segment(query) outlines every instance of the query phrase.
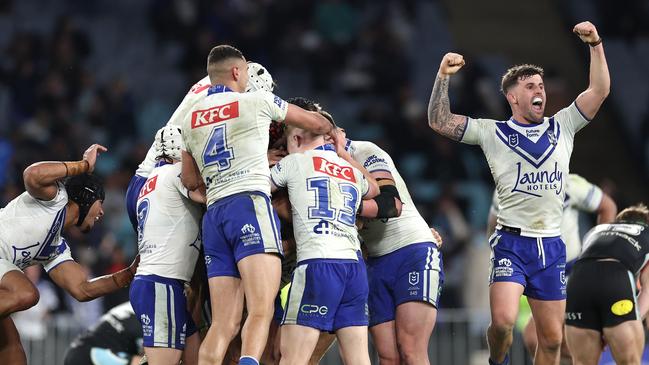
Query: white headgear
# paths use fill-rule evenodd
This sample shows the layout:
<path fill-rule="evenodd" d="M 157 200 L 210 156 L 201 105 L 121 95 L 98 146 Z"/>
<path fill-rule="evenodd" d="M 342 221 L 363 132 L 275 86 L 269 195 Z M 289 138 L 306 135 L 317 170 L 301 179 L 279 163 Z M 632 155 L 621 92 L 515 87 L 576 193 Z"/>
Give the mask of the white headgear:
<path fill-rule="evenodd" d="M 180 161 L 181 159 L 181 151 L 184 147 L 180 128 L 167 125 L 158 130 L 155 136 L 154 142 L 154 146 L 156 153 L 156 158 L 165 157 Z"/>
<path fill-rule="evenodd" d="M 263 90 L 271 92 L 273 91 L 275 85 L 271 74 L 267 71 L 265 67 L 258 63 L 252 62 L 248 62 L 248 73 L 249 77 L 245 92 L 253 92 L 259 90 Z"/>

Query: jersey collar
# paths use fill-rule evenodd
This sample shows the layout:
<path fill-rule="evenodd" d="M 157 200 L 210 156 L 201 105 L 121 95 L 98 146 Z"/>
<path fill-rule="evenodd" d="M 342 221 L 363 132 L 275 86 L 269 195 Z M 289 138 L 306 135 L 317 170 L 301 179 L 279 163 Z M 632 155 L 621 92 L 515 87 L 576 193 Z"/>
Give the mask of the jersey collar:
<path fill-rule="evenodd" d="M 326 144 L 319 146 L 313 149 L 315 150 L 319 150 L 332 151 L 336 152 L 335 151 L 335 148 L 333 144 Z"/>
<path fill-rule="evenodd" d="M 156 162 L 155 167 L 158 167 L 163 166 L 168 164 L 172 164 L 170 162 L 163 160 L 165 159 L 161 159 Z"/>
<path fill-rule="evenodd" d="M 217 84 L 218 85 L 211 86 L 208 90 L 208 95 L 217 94 L 215 93 L 233 92 L 233 90 L 226 86 Z"/>

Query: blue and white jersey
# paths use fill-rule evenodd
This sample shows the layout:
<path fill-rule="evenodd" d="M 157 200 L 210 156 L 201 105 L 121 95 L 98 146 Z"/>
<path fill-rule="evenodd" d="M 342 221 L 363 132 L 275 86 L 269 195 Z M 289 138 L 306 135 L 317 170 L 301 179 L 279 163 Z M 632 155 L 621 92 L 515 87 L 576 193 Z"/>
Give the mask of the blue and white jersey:
<path fill-rule="evenodd" d="M 568 178 L 570 157 L 573 149 L 574 134 L 589 122 L 578 109 L 575 102 L 548 118 L 544 118 L 543 122 L 538 124 L 522 124 L 512 119 L 505 121 L 468 118 L 465 134 L 462 138 L 463 143 L 480 145 L 486 157 L 494 179 L 499 202 L 498 228 L 503 225 L 520 228 L 522 235 L 533 237 L 549 237 L 560 236 L 566 183 Z"/>
<path fill-rule="evenodd" d="M 326 145 L 314 150 L 291 154 L 284 158 L 271 169 L 271 178 L 276 187 L 287 187 L 292 210 L 293 224 L 297 248 L 297 263 L 310 259 L 349 259 L 357 261 L 360 247 L 355 224 L 357 211 L 363 197 L 368 191 L 369 185 L 362 173 L 336 154 L 331 145 Z"/>
<path fill-rule="evenodd" d="M 404 181 L 397 170 L 394 163 L 388 154 L 372 142 L 360 141 L 350 141 L 348 149 L 353 158 L 361 164 L 370 172 L 385 171 L 392 174 L 403 205 L 401 215 L 390 219 L 375 219 L 367 220 L 360 232 L 366 245 L 370 257 L 377 257 L 385 255 L 412 244 L 435 241 L 428 225 L 418 211 L 411 197 Z"/>
<path fill-rule="evenodd" d="M 138 248 L 140 256 L 140 262 L 137 269 L 136 275 L 156 275 L 167 278 L 182 280 L 187 282 L 191 280 L 202 243 L 200 233 L 200 222 L 202 215 L 202 207 L 189 199 L 187 190 L 180 181 L 181 163 L 174 164 L 162 164 L 155 168 L 142 188 L 139 195 L 137 207 L 138 229 Z"/>
<path fill-rule="evenodd" d="M 0 210 L 0 258 L 7 260 L 22 269 L 35 264 L 42 264 L 48 272 L 58 264 L 72 259 L 66 240 L 61 236 L 65 221 L 68 196 L 63 184 L 57 182 L 58 188 L 56 196 L 50 201 L 39 200 L 25 192 L 17 197 Z"/>
<path fill-rule="evenodd" d="M 189 111 L 191 107 L 207 95 L 208 90 L 211 85 L 209 76 L 205 76 L 191 87 L 183 99 L 166 124 L 181 127 L 183 121 L 186 115 Z M 148 177 L 151 172 L 154 168 L 156 163 L 156 151 L 152 143 L 149 149 L 144 160 L 140 164 L 135 174 L 144 177 Z"/>
<path fill-rule="evenodd" d="M 207 206 L 218 200 L 242 192 L 259 192 L 270 196 L 270 184 L 267 151 L 269 136 L 268 131 L 272 120 L 283 121 L 288 109 L 288 103 L 268 91 L 258 91 L 247 93 L 237 93 L 222 85 L 215 85 L 209 89 L 208 95 L 192 107 L 181 127 L 186 151 L 192 155 L 196 162 L 207 189 Z"/>

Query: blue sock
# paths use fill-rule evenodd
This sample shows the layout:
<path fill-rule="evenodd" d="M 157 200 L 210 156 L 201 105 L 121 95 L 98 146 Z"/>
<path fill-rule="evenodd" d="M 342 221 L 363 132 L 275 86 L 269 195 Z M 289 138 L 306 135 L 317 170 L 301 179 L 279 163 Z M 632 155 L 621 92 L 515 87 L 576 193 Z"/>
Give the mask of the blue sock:
<path fill-rule="evenodd" d="M 254 357 L 248 356 L 242 356 L 239 361 L 239 365 L 259 365 L 259 363 Z"/>
<path fill-rule="evenodd" d="M 509 363 L 509 357 L 507 353 L 502 363 L 498 363 L 494 361 L 490 358 L 489 359 L 489 365 L 508 365 Z"/>

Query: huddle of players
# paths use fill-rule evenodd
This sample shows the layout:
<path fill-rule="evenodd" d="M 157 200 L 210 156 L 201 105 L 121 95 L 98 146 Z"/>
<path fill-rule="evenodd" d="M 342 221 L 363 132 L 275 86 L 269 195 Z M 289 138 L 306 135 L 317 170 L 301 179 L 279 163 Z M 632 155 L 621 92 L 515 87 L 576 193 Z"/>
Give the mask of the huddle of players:
<path fill-rule="evenodd" d="M 223 363 L 258 364 L 263 355 L 264 363 L 299 364 L 318 361 L 333 339 L 324 335 L 315 358 L 311 359 L 322 332 L 336 333 L 345 364 L 370 364 L 367 344 L 369 324 L 382 359 L 398 362 L 400 357 L 410 363 L 427 364 L 428 340 L 433 329 L 443 276 L 437 240 L 417 211 L 390 157 L 373 143 L 349 140 L 334 126 L 333 118 L 316 104 L 303 98 L 290 99 L 291 104 L 272 94 L 272 78 L 261 65 L 247 63 L 241 52 L 229 46 L 216 46 L 208 57 L 208 77 L 193 86 L 167 125 L 157 132 L 154 144 L 129 185 L 127 196 L 128 211 L 138 232 L 140 263 L 130 290 L 131 304 L 142 324 L 144 349 L 150 364 L 200 363 L 205 364 Z M 211 325 L 204 339 L 200 341 L 183 288 L 191 279 L 202 242 L 211 304 Z M 275 303 L 280 289 L 281 255 L 296 255 L 290 289 L 284 310 Z M 269 197 L 281 189 L 287 190 L 290 203 L 275 198 L 278 211 L 292 230 L 283 230 L 295 239 L 282 240 L 280 222 Z M 241 349 L 227 349 L 238 333 L 245 303 L 247 317 L 240 333 Z M 273 151 L 280 160 L 269 169 L 268 146 L 282 144 L 284 152 Z M 282 322 L 279 334 L 269 333 L 273 317 Z M 361 251 L 361 236 L 368 250 L 367 269 Z M 365 218 L 361 232 L 357 228 L 357 214 Z M 270 122 L 276 140 L 269 143 Z M 207 210 L 204 214 L 199 204 L 207 202 Z"/>

